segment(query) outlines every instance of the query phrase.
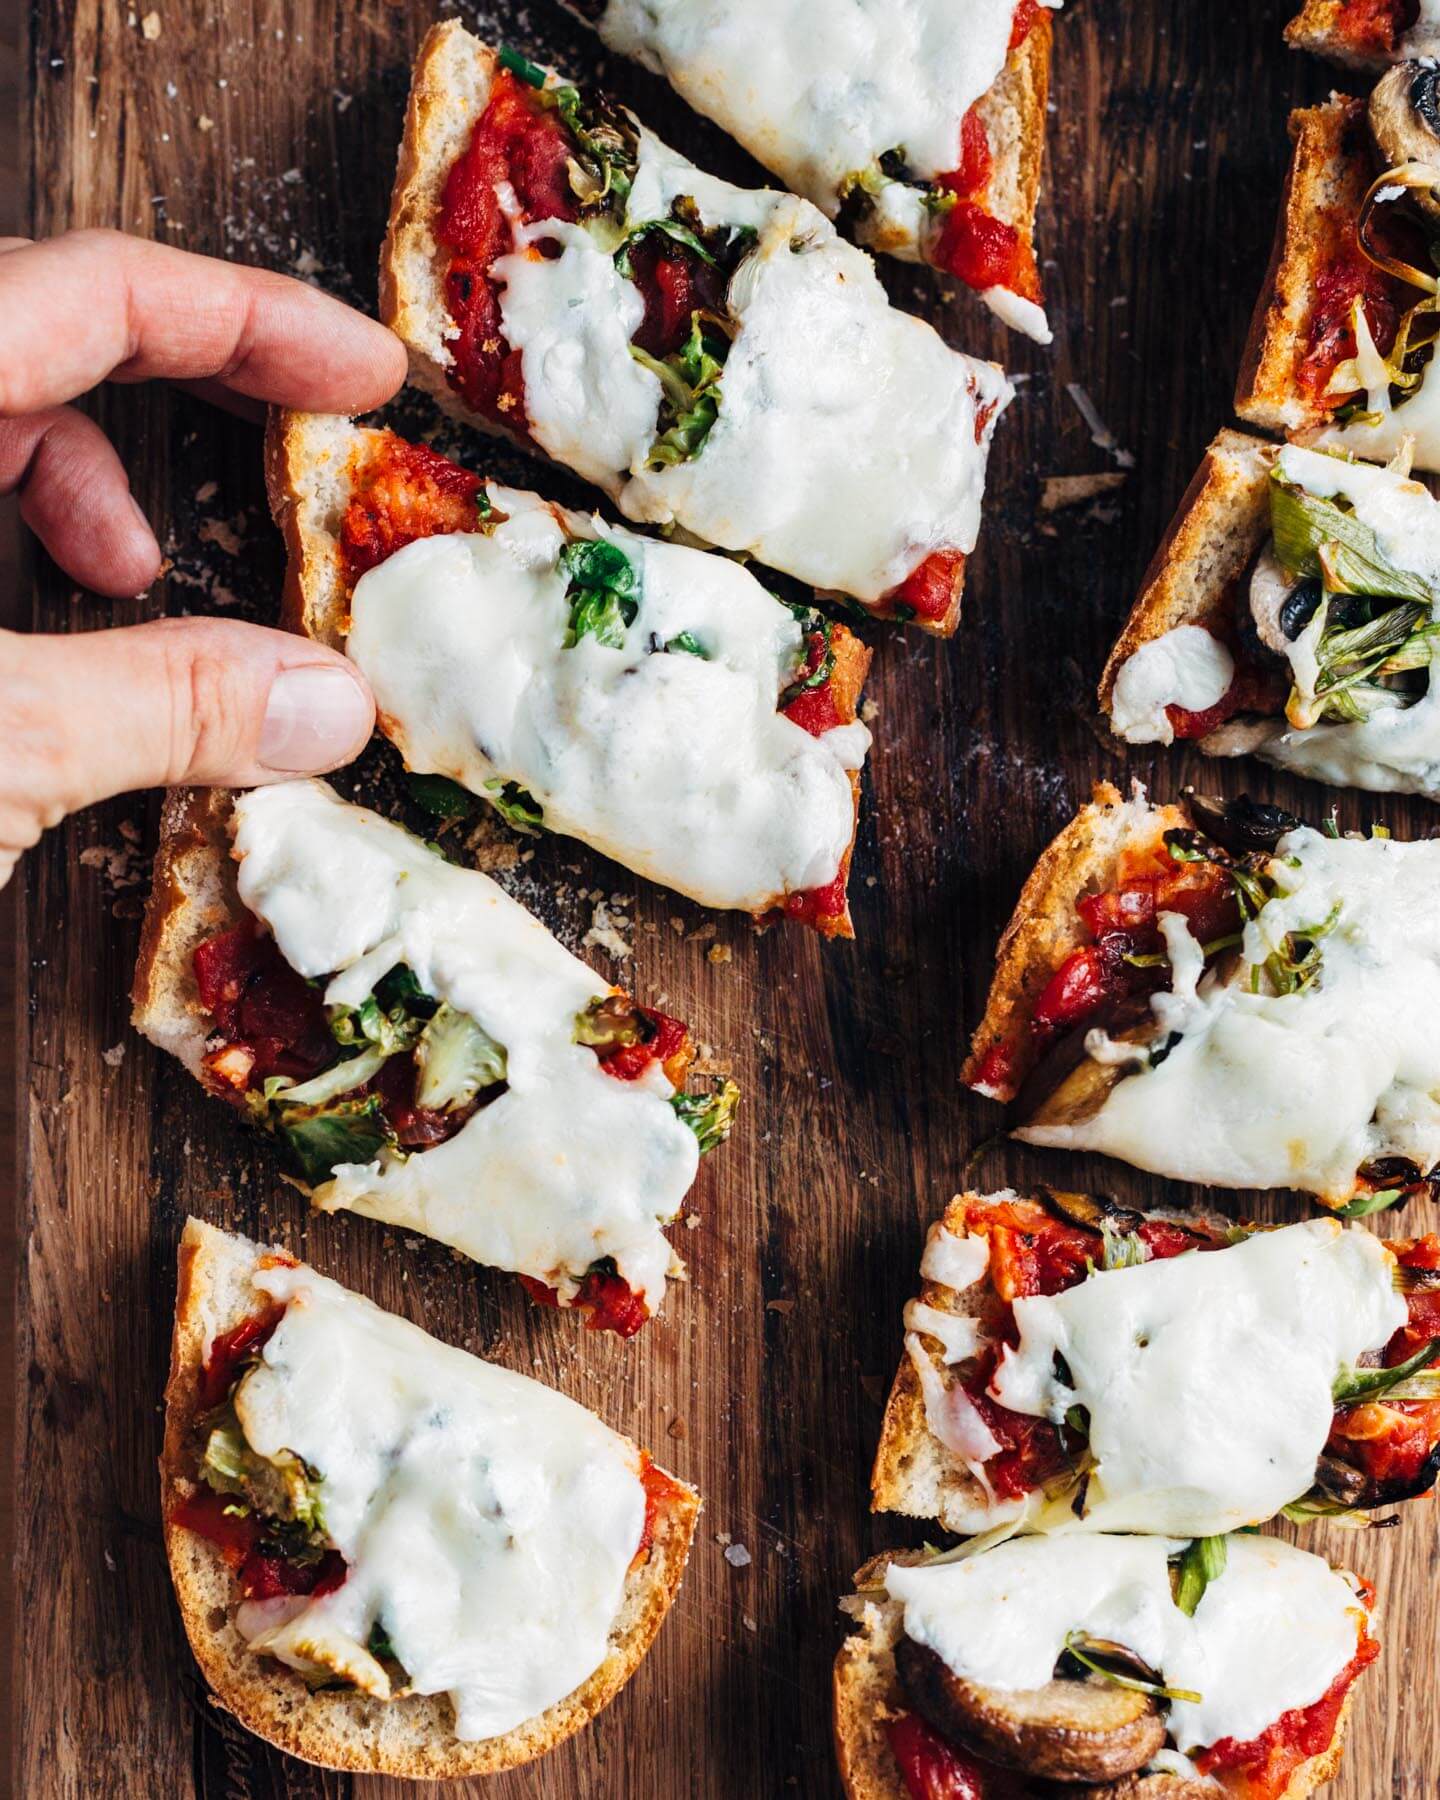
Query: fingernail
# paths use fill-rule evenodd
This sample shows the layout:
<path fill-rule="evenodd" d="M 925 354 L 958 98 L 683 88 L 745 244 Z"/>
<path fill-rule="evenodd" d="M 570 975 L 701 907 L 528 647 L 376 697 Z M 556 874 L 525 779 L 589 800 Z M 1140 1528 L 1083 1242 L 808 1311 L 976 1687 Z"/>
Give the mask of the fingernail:
<path fill-rule="evenodd" d="M 258 745 L 258 762 L 277 773 L 293 774 L 326 771 L 356 754 L 369 734 L 372 715 L 368 699 L 357 681 L 342 667 L 313 663 L 280 670 L 271 684 Z"/>

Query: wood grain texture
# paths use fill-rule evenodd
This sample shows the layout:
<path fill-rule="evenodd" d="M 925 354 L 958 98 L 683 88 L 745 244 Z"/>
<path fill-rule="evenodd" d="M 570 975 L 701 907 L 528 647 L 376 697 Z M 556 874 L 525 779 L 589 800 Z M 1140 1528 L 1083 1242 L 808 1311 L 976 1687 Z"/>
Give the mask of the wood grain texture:
<path fill-rule="evenodd" d="M 155 1469 L 176 1241 L 186 1211 L 282 1241 L 442 1336 L 549 1380 L 657 1450 L 708 1502 L 685 1590 L 647 1665 L 596 1726 L 534 1769 L 488 1783 L 488 1797 L 833 1795 L 827 1684 L 849 1572 L 904 1529 L 866 1515 L 867 1474 L 923 1233 L 999 1116 L 957 1086 L 966 1030 L 979 1014 L 994 940 L 1034 855 L 1100 773 L 1255 791 L 1317 813 L 1332 797 L 1270 772 L 1115 750 L 1092 727 L 1092 686 L 1151 549 L 1228 402 L 1286 161 L 1285 110 L 1328 91 L 1329 73 L 1281 48 L 1284 7 L 1197 0 L 1073 0 L 1058 21 L 1051 143 L 1039 232 L 1057 342 L 1049 354 L 1007 337 L 925 270 L 886 269 L 896 300 L 1028 377 L 997 435 L 988 515 L 955 642 L 877 633 L 875 749 L 854 876 L 855 946 L 708 917 L 572 845 L 546 844 L 505 879 L 577 944 L 601 895 L 630 895 L 626 981 L 681 1013 L 732 1063 L 748 1101 L 736 1137 L 706 1166 L 685 1245 L 694 1279 L 632 1346 L 599 1341 L 524 1303 L 513 1283 L 359 1219 L 310 1219 L 264 1150 L 128 1032 L 125 1003 L 153 802 L 124 800 L 72 820 L 27 860 L 29 1186 L 21 1223 L 15 1680 L 20 1794 L 260 1800 L 410 1800 L 406 1784 L 323 1775 L 273 1755 L 208 1706 L 182 1639 L 159 1547 Z M 30 43 L 32 230 L 106 224 L 305 274 L 368 306 L 410 56 L 434 9 L 422 0 L 153 0 L 160 36 L 101 0 L 34 0 Z M 34 586 L 34 625 L 63 632 L 193 607 L 268 613 L 278 588 L 278 546 L 264 516 L 257 434 L 180 396 L 130 389 L 97 402 L 175 562 L 168 580 L 139 601 L 106 607 L 41 565 Z M 1363 1685 L 1337 1800 L 1432 1800 L 1440 1789 L 1435 1512 L 1421 1504 L 1393 1532 L 1305 1534 L 1377 1581 L 1387 1613 L 1385 1658 Z M 743 180 L 754 168 L 652 81 L 616 65 L 612 86 L 699 161 Z M 1115 469 L 1066 390 L 1081 383 L 1135 466 L 1102 506 L 1041 515 L 1043 477 Z M 597 67 L 586 35 L 541 1 L 505 16 L 504 35 L 583 74 Z M 1060 1171 L 1060 1159 L 1010 1148 L 988 1152 L 972 1173 L 990 1186 Z M 1379 812 L 1407 836 L 1433 828 L 1432 811 L 1341 797 L 1345 825 Z M 1158 1198 L 1157 1183 L 1099 1166 L 1092 1177 L 1135 1204 Z M 496 470 L 573 499 L 574 484 L 492 455 Z M 358 778 L 363 793 L 389 793 L 394 767 L 376 754 Z M 720 1539 L 745 1545 L 753 1561 L 732 1569 Z"/>

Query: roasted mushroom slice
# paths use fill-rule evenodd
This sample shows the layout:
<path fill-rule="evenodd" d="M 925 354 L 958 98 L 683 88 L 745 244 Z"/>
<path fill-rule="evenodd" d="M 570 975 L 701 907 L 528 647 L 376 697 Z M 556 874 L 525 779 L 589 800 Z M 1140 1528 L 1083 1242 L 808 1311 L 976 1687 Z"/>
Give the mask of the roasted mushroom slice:
<path fill-rule="evenodd" d="M 1302 825 L 1303 821 L 1277 806 L 1252 800 L 1248 794 L 1229 801 L 1193 792 L 1187 794 L 1188 809 L 1195 822 L 1208 838 L 1235 856 L 1273 852 L 1281 837 Z"/>
<path fill-rule="evenodd" d="M 1005 1691 L 962 1680 L 931 1650 L 903 1637 L 896 1648 L 897 1667 L 908 1699 L 942 1735 L 969 1744 L 988 1758 L 1036 1777 L 1065 1782 L 1110 1782 L 1143 1769 L 1165 1742 L 1166 1724 L 1155 1702 L 1143 1694 L 1096 1679 L 1057 1679 L 1036 1690 Z"/>
<path fill-rule="evenodd" d="M 1062 1794 L 1069 1800 L 1216 1800 L 1220 1791 L 1215 1783 L 1205 1778 L 1157 1771 L 1127 1776 L 1118 1781 L 1096 1785 L 1068 1786 L 1051 1790 L 1058 1800 Z"/>
<path fill-rule="evenodd" d="M 1384 75 L 1374 89 L 1369 104 L 1370 129 L 1384 161 L 1391 167 L 1409 163 L 1436 164 L 1436 184 L 1440 188 L 1440 65 L 1430 61 L 1410 61 L 1397 64 Z M 1431 217 L 1440 221 L 1440 201 L 1435 187 L 1418 186 L 1412 189 L 1412 200 Z"/>

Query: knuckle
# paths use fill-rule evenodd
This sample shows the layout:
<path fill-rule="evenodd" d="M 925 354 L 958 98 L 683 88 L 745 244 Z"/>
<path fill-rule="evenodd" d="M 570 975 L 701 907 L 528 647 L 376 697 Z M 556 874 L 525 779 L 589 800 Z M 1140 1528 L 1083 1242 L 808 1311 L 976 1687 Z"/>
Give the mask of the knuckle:
<path fill-rule="evenodd" d="M 195 630 L 196 621 L 175 622 L 191 628 L 184 632 L 183 641 L 173 646 L 168 662 L 169 694 L 168 781 L 172 784 L 189 780 L 211 780 L 249 758 L 246 752 L 253 722 L 247 685 L 237 677 L 236 664 L 209 629 Z"/>

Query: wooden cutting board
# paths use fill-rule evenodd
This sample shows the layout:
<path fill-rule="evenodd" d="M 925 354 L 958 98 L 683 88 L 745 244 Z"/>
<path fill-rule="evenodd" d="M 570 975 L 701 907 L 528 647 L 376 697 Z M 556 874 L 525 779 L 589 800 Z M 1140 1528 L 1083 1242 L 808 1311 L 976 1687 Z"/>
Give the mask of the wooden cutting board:
<path fill-rule="evenodd" d="M 834 1795 L 828 1681 L 849 1574 L 873 1550 L 923 1536 L 867 1514 L 867 1474 L 923 1231 L 1000 1118 L 957 1085 L 966 1032 L 981 1006 L 993 942 L 1033 857 L 1099 775 L 1257 792 L 1317 817 L 1335 796 L 1254 768 L 1219 769 L 1178 754 L 1120 756 L 1092 725 L 1094 679 L 1150 552 L 1207 439 L 1223 422 L 1280 190 L 1288 106 L 1327 93 L 1332 72 L 1282 49 L 1283 6 L 1184 0 L 1074 0 L 1059 19 L 1042 241 L 1056 346 L 1044 352 L 1006 335 L 926 270 L 885 269 L 892 295 L 961 346 L 1004 357 L 1022 383 L 995 441 L 987 516 L 955 642 L 877 632 L 875 735 L 853 885 L 858 941 L 846 946 L 706 915 L 568 843 L 545 843 L 501 877 L 578 946 L 594 930 L 632 954 L 596 963 L 688 1018 L 739 1077 L 747 1100 L 735 1138 L 706 1165 L 683 1245 L 693 1276 L 640 1339 L 622 1346 L 527 1305 L 513 1282 L 356 1218 L 312 1219 L 258 1144 L 129 1031 L 126 999 L 156 807 L 136 796 L 71 820 L 26 860 L 24 910 L 30 968 L 28 1191 L 21 1218 L 14 1676 L 22 1794 L 400 1799 L 406 1784 L 323 1774 L 269 1752 L 209 1704 L 181 1635 L 161 1553 L 155 1476 L 177 1236 L 187 1212 L 273 1239 L 443 1337 L 551 1382 L 637 1437 L 702 1490 L 707 1502 L 683 1594 L 648 1663 L 596 1726 L 531 1770 L 490 1782 L 486 1796 Z M 105 225 L 305 275 L 364 307 L 374 304 L 374 272 L 412 51 L 435 12 L 425 0 L 153 0 L 34 0 L 29 48 L 32 231 Z M 257 431 L 172 392 L 130 389 L 97 401 L 173 561 L 167 580 L 138 601 L 105 606 L 33 558 L 33 624 L 62 632 L 193 609 L 271 617 L 281 562 L 263 504 Z M 1392 1530 L 1303 1534 L 1377 1582 L 1385 1611 L 1384 1659 L 1362 1684 L 1336 1800 L 1433 1800 L 1440 1788 L 1435 1511 L 1420 1503 Z M 656 83 L 617 64 L 613 88 L 702 165 L 745 181 L 756 169 Z M 469 20 L 583 76 L 599 68 L 593 41 L 549 3 L 510 8 Z M 1088 1178 L 1137 1205 L 1161 1200 L 1161 1186 L 1122 1170 L 999 1147 L 974 1166 L 982 1184 Z M 1404 836 L 1433 828 L 1423 805 L 1339 798 L 1346 827 L 1379 813 Z M 1125 479 L 1089 501 L 1046 512 L 1047 478 L 1091 474 Z M 481 462 L 569 499 L 575 484 L 475 443 Z M 373 755 L 359 788 L 389 804 L 394 762 Z M 1436 1225 L 1417 1205 L 1403 1229 Z"/>

